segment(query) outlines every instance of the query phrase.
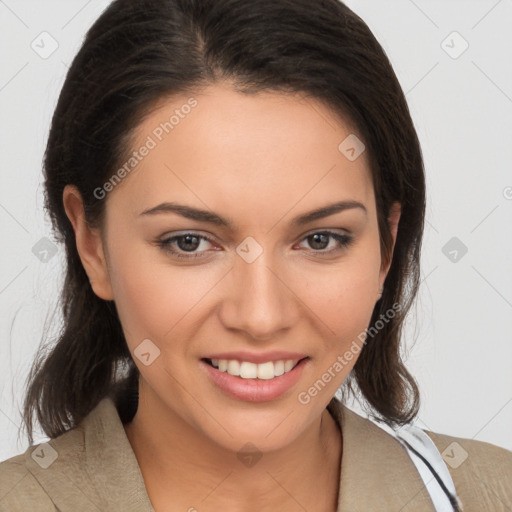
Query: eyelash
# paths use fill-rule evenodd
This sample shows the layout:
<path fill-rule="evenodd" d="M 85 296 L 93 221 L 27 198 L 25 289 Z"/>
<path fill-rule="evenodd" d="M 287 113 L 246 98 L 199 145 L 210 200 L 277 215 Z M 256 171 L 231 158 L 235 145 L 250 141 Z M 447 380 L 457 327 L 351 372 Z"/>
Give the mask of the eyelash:
<path fill-rule="evenodd" d="M 183 234 L 157 241 L 157 245 L 166 252 L 179 259 L 189 259 L 202 258 L 204 253 L 181 253 L 171 248 L 171 244 L 172 242 L 187 236 L 193 236 L 201 240 L 205 240 L 213 244 L 215 242 L 208 237 L 194 232 L 188 232 Z M 348 248 L 354 241 L 353 236 L 338 233 L 330 231 L 316 231 L 305 236 L 301 241 L 305 240 L 317 234 L 322 234 L 327 235 L 340 243 L 341 247 L 328 250 L 310 250 L 314 253 L 323 254 L 330 254 Z"/>

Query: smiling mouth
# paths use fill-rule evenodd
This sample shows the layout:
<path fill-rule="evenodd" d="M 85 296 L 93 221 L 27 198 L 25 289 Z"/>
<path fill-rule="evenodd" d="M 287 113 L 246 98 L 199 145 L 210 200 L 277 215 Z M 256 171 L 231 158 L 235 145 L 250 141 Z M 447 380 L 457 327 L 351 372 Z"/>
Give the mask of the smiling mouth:
<path fill-rule="evenodd" d="M 301 361 L 309 357 L 293 360 L 292 359 L 275 361 L 270 361 L 258 364 L 246 361 L 219 359 L 215 359 L 203 358 L 202 360 L 214 368 L 221 372 L 225 372 L 233 376 L 243 379 L 249 379 L 270 380 L 283 375 L 292 370 Z"/>

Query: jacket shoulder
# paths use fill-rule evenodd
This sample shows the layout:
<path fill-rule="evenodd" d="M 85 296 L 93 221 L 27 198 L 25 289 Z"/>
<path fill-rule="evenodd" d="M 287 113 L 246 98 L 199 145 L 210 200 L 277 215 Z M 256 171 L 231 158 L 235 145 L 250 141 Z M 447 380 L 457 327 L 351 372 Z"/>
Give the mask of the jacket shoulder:
<path fill-rule="evenodd" d="M 425 431 L 432 440 L 441 454 L 451 475 L 458 494 L 464 506 L 464 512 L 487 510 L 500 511 L 508 511 L 512 506 L 512 451 L 487 442 L 464 438 L 455 437 L 429 431 Z"/>
<path fill-rule="evenodd" d="M 19 512 L 29 510 L 35 512 L 56 512 L 55 506 L 35 477 L 28 470 L 25 465 L 25 460 L 26 454 L 20 454 L 4 461 L 0 462 L 0 512 Z"/>

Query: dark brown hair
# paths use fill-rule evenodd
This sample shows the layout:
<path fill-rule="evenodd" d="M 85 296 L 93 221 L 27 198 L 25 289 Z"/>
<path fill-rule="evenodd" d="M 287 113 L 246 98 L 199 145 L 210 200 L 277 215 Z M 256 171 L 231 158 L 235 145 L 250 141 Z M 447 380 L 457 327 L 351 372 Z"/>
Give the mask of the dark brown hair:
<path fill-rule="evenodd" d="M 136 127 L 158 102 L 177 94 L 193 94 L 218 81 L 229 81 L 239 93 L 254 94 L 263 91 L 287 93 L 297 92 L 323 102 L 345 121 L 351 123 L 366 146 L 374 186 L 383 261 L 390 257 L 392 238 L 387 218 L 393 201 L 401 203 L 401 215 L 393 257 L 381 299 L 376 303 L 370 326 L 398 302 L 402 308 L 373 336 L 368 338 L 354 368 L 341 389 L 364 398 L 373 417 L 389 424 L 411 422 L 419 410 L 419 390 L 400 358 L 400 345 L 403 322 L 417 292 L 425 207 L 425 182 L 421 149 L 403 92 L 386 54 L 366 24 L 339 0 L 114 0 L 91 27 L 68 72 L 55 109 L 44 158 L 45 207 L 50 216 L 57 241 L 64 244 L 67 261 L 66 275 L 60 299 L 63 317 L 63 327 L 55 343 L 38 353 L 28 378 L 23 417 L 31 444 L 34 416 L 51 439 L 76 426 L 106 395 L 114 398 L 124 421 L 128 421 L 137 409 L 125 399 L 137 392 L 138 372 L 127 347 L 114 302 L 100 299 L 92 289 L 77 252 L 74 232 L 63 206 L 63 188 L 70 183 L 80 191 L 89 225 L 101 228 L 106 200 L 98 199 L 93 192 L 107 181 L 130 152 Z"/>

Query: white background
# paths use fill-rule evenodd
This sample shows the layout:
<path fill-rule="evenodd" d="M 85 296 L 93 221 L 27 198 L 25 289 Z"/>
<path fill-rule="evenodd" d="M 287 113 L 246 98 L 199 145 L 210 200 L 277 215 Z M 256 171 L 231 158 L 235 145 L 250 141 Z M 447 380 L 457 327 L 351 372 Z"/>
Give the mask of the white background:
<path fill-rule="evenodd" d="M 416 376 L 423 394 L 419 425 L 437 432 L 490 442 L 512 450 L 512 30 L 512 2 L 491 0 L 351 0 L 346 3 L 367 22 L 390 58 L 406 96 L 422 146 L 426 169 L 428 201 L 422 264 L 422 281 L 419 299 L 408 324 L 405 339 L 408 369 Z M 47 0 L 1 0 L 0 5 L 0 132 L 1 154 L 0 177 L 0 433 L 0 461 L 27 449 L 28 441 L 17 436 L 26 377 L 46 323 L 52 334 L 58 331 L 59 316 L 53 316 L 63 274 L 63 248 L 45 263 L 31 251 L 43 237 L 53 238 L 42 208 L 41 163 L 52 112 L 66 71 L 80 45 L 84 33 L 108 4 L 105 0 Z M 59 43 L 56 51 L 44 60 L 30 46 L 45 30 Z M 469 249 L 453 263 L 442 251 L 444 246 L 454 236 Z M 470 47 L 456 58 L 466 40 Z"/>

